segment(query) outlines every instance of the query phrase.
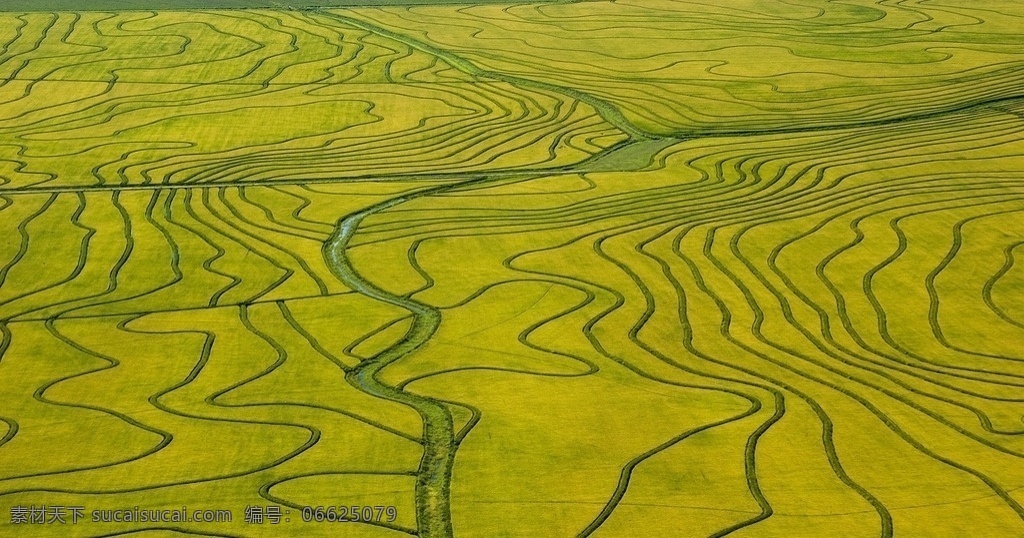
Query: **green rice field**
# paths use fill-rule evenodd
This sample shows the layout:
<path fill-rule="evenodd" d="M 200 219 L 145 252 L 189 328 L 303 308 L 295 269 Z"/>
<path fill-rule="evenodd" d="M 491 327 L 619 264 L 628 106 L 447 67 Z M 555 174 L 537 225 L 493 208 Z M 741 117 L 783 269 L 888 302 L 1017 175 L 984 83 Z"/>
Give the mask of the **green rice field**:
<path fill-rule="evenodd" d="M 1024 537 L 1024 9 L 1011 0 L 738 0 L 720 4 L 681 0 L 629 0 L 531 3 L 439 2 L 48 1 L 0 6 L 0 478 L 0 536 L 450 537 L 973 537 Z"/>

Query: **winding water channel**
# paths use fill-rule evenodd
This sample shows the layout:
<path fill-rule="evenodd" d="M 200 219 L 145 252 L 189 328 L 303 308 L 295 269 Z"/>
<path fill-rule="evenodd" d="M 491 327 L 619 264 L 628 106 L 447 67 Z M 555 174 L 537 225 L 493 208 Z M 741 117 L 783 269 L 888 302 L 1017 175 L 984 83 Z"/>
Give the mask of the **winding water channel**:
<path fill-rule="evenodd" d="M 440 400 L 410 393 L 382 382 L 378 375 L 385 367 L 421 349 L 437 331 L 441 322 L 441 313 L 436 307 L 386 291 L 367 279 L 354 268 L 347 254 L 349 244 L 363 219 L 417 198 L 451 191 L 474 184 L 497 181 L 530 171 L 511 169 L 491 171 L 470 176 L 452 175 L 452 182 L 399 195 L 340 218 L 332 235 L 324 245 L 323 252 L 328 265 L 335 276 L 350 288 L 367 297 L 405 309 L 412 314 L 412 324 L 404 336 L 394 344 L 362 362 L 347 373 L 346 379 L 352 386 L 372 396 L 403 404 L 415 410 L 423 420 L 422 446 L 423 452 L 418 469 L 415 493 L 418 536 L 422 538 L 449 538 L 453 536 L 450 500 L 451 477 L 457 448 L 452 413 Z M 635 127 L 612 104 L 574 89 L 483 70 L 464 59 L 431 45 L 354 18 L 316 10 L 321 15 L 402 43 L 437 57 L 473 77 L 503 82 L 519 87 L 561 94 L 591 106 L 604 120 L 624 133 L 628 139 L 610 147 L 573 166 L 556 169 L 534 169 L 538 177 L 553 173 L 580 173 L 592 171 L 640 169 L 647 166 L 657 152 L 679 140 L 653 136 Z"/>
<path fill-rule="evenodd" d="M 385 367 L 421 349 L 437 331 L 441 322 L 441 314 L 438 308 L 408 297 L 388 292 L 364 277 L 352 264 L 347 254 L 347 249 L 361 222 L 367 217 L 420 197 L 439 194 L 472 185 L 506 179 L 499 171 L 489 175 L 468 178 L 399 195 L 340 218 L 332 235 L 324 245 L 323 254 L 333 274 L 348 287 L 362 295 L 406 310 L 412 314 L 412 324 L 404 336 L 392 345 L 360 363 L 346 374 L 347 382 L 364 393 L 408 406 L 419 414 L 423 422 L 422 444 L 423 454 L 418 468 L 415 494 L 418 535 L 423 538 L 447 538 L 453 536 L 450 502 L 451 477 L 457 448 L 452 414 L 448 407 L 439 400 L 407 392 L 381 381 L 378 375 Z M 655 152 L 668 143 L 652 144 L 650 140 L 625 143 L 611 147 L 578 165 L 574 173 L 604 169 L 609 160 L 617 165 L 631 164 L 636 168 L 648 165 Z"/>
<path fill-rule="evenodd" d="M 405 202 L 415 196 L 428 194 L 441 188 L 432 188 L 409 195 L 396 197 L 344 217 L 338 221 L 335 232 L 324 245 L 324 254 L 329 266 L 336 277 L 352 289 L 365 296 L 408 310 L 413 316 L 412 324 L 406 334 L 396 343 L 362 362 L 346 374 L 346 380 L 357 389 L 376 397 L 400 403 L 417 411 L 423 420 L 423 453 L 417 473 L 416 490 L 417 525 L 421 538 L 446 537 L 453 535 L 449 500 L 450 480 L 456 448 L 452 414 L 444 404 L 436 400 L 400 390 L 381 381 L 377 375 L 386 366 L 420 349 L 438 329 L 441 321 L 440 311 L 435 307 L 385 291 L 362 276 L 352 265 L 345 251 L 358 226 L 365 217 Z M 442 186 L 450 188 L 457 184 Z"/>

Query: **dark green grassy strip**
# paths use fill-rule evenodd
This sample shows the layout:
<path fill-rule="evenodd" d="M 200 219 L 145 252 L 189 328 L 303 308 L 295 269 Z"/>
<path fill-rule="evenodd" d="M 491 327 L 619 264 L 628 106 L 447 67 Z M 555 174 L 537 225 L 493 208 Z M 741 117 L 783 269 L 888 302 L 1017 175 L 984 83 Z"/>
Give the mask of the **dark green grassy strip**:
<path fill-rule="evenodd" d="M 630 460 L 621 470 L 619 481 L 609 500 L 598 515 L 577 536 L 581 538 L 589 536 L 594 532 L 610 517 L 625 495 L 631 477 L 636 467 L 648 459 L 695 435 L 751 416 L 759 411 L 760 405 L 755 405 L 743 413 L 738 415 L 690 429 Z M 780 417 L 784 410 L 784 406 L 782 400 L 776 400 L 776 415 Z M 725 529 L 717 535 L 727 534 L 736 529 Z M 752 488 L 757 489 L 756 483 L 748 484 Z M 771 506 L 767 505 L 768 515 L 770 515 Z M 759 521 L 765 518 L 758 515 L 756 519 Z M 763 511 L 766 505 L 761 505 Z"/>
<path fill-rule="evenodd" d="M 399 177 L 447 177 L 465 171 L 456 169 L 446 174 L 433 173 L 381 172 L 351 174 L 349 178 L 339 177 L 292 179 L 278 175 L 288 169 L 305 165 L 307 174 L 315 172 L 306 162 L 315 162 L 317 167 L 333 166 L 334 159 L 341 159 L 350 167 L 365 163 L 366 170 L 379 169 L 381 145 L 387 138 L 372 141 L 365 152 L 358 149 L 369 142 L 350 143 L 342 150 L 328 151 L 320 149 L 286 151 L 282 150 L 268 150 L 257 156 L 243 156 L 226 159 L 217 156 L 193 160 L 193 164 L 173 171 L 167 178 L 167 182 L 182 182 L 215 181 L 225 184 L 288 184 Z M 451 133 L 463 148 L 471 144 L 479 148 L 472 154 L 465 154 L 465 159 L 477 158 L 486 151 L 492 155 L 484 161 L 465 165 L 475 167 L 486 165 L 497 157 L 496 152 L 504 137 L 496 138 L 486 132 L 490 126 L 507 128 L 508 119 L 500 117 L 483 122 L 463 120 L 464 125 Z M 422 143 L 410 138 L 396 141 L 398 146 L 388 148 L 389 162 L 394 161 L 396 166 L 422 161 Z M 519 125 L 506 136 L 511 136 L 535 130 L 531 123 L 545 121 L 547 130 L 572 127 L 572 123 L 563 123 L 562 117 L 574 111 L 574 106 L 564 113 L 551 116 L 543 115 Z M 521 172 L 516 170 L 497 172 L 506 174 L 552 172 L 564 170 L 569 166 L 545 166 L 544 161 L 524 168 Z M 434 131 L 438 134 L 451 126 L 419 130 L 417 136 L 425 136 Z M 83 185 L 82 188 L 53 188 L 55 192 L 97 188 L 101 185 Z M 51 189 L 45 185 L 37 185 L 21 192 Z M 220 163 L 212 168 L 202 164 L 205 159 Z M 530 109 L 546 110 L 539 104 L 531 104 Z M 138 172 L 145 177 L 151 174 L 149 168 Z M 494 87 L 487 90 L 501 94 L 500 88 Z M 488 106 L 499 106 L 498 101 L 492 100 Z M 119 176 L 125 176 L 125 167 L 118 171 Z M 272 174 L 273 179 L 266 179 L 267 174 Z M 461 136 L 461 131 L 472 137 Z M 135 187 L 126 183 L 125 188 Z"/>
<path fill-rule="evenodd" d="M 407 298 L 388 293 L 363 277 L 351 264 L 346 253 L 347 245 L 363 218 L 413 198 L 426 195 L 445 188 L 433 187 L 413 193 L 396 197 L 339 219 L 336 233 L 324 244 L 324 255 L 335 276 L 349 287 L 368 297 L 408 310 L 414 318 L 407 333 L 396 343 L 358 365 L 346 373 L 346 380 L 361 391 L 374 396 L 406 405 L 419 413 L 423 421 L 423 456 L 417 471 L 416 490 L 417 530 L 421 538 L 449 537 L 453 535 L 450 508 L 450 483 L 456 448 L 453 418 L 445 404 L 440 401 L 406 392 L 379 381 L 379 372 L 388 365 L 420 349 L 436 331 L 441 321 L 441 314 L 436 308 Z"/>
<path fill-rule="evenodd" d="M 795 322 L 792 318 L 791 321 L 791 323 L 794 323 Z M 791 352 L 792 354 L 792 351 Z"/>
<path fill-rule="evenodd" d="M 302 296 L 291 296 L 285 299 L 262 299 L 254 301 L 242 301 L 222 304 L 214 306 L 205 305 L 188 307 L 176 307 L 149 309 L 133 309 L 129 311 L 93 314 L 60 314 L 58 318 L 53 316 L 43 317 L 20 317 L 15 320 L 8 320 L 8 324 L 45 322 L 51 320 L 97 319 L 108 318 L 122 318 L 126 316 L 179 312 L 197 312 L 214 308 L 224 308 L 244 306 L 253 306 L 262 304 L 277 303 L 281 301 L 289 301 L 350 295 L 357 292 L 345 291 L 326 295 L 317 294 Z"/>
<path fill-rule="evenodd" d="M 422 416 L 424 427 L 423 439 L 424 451 L 417 475 L 416 495 L 418 532 L 421 537 L 447 537 L 453 535 L 450 511 L 450 481 L 457 446 L 478 420 L 478 416 L 459 432 L 455 433 L 452 417 L 444 402 L 406 392 L 400 387 L 392 387 L 378 380 L 378 373 L 388 365 L 416 351 L 428 341 L 440 324 L 440 311 L 436 308 L 416 301 L 407 296 L 398 296 L 385 291 L 366 279 L 351 265 L 345 252 L 351 238 L 364 218 L 416 198 L 436 194 L 497 179 L 484 176 L 446 185 L 431 187 L 395 197 L 339 219 L 335 233 L 324 246 L 324 254 L 333 272 L 346 285 L 371 298 L 406 309 L 412 314 L 412 323 L 407 333 L 394 345 L 365 360 L 346 374 L 346 379 L 356 387 L 374 396 L 404 404 L 416 410 Z"/>
<path fill-rule="evenodd" d="M 282 315 L 289 325 L 299 334 L 320 354 L 345 373 L 349 372 L 352 368 L 346 365 L 335 355 L 324 348 L 319 341 L 304 329 L 295 319 L 287 306 L 286 301 L 278 300 L 276 303 Z M 350 417 L 416 443 L 422 444 L 422 439 L 410 435 L 386 425 L 358 414 L 339 409 L 324 408 Z"/>
<path fill-rule="evenodd" d="M 567 288 L 581 293 L 582 298 L 577 304 L 535 322 L 523 330 L 518 334 L 517 339 L 520 343 L 529 348 L 543 353 L 561 357 L 573 362 L 580 363 L 586 367 L 586 371 L 568 374 L 539 374 L 566 377 L 575 377 L 597 373 L 600 369 L 596 363 L 580 355 L 560 351 L 542 346 L 530 341 L 530 336 L 544 325 L 574 313 L 591 304 L 595 297 L 582 288 L 571 286 Z M 520 279 L 509 279 L 487 285 L 477 290 L 473 293 L 455 304 L 438 307 L 444 310 L 452 310 L 466 305 L 498 286 L 515 283 L 540 283 L 547 284 L 551 290 L 555 285 L 565 287 L 564 283 L 547 280 L 527 278 Z M 407 384 L 409 380 L 402 383 Z"/>
<path fill-rule="evenodd" d="M 170 256 L 170 267 L 172 274 L 171 279 L 149 290 L 141 291 L 120 300 L 126 302 L 152 294 L 171 287 L 182 281 L 184 277 L 180 264 L 181 253 L 178 245 L 165 225 L 160 224 L 154 216 L 154 212 L 157 206 L 162 193 L 156 190 L 151 196 L 144 213 L 144 221 L 157 230 L 167 245 Z M 61 313 L 61 317 L 75 317 L 71 314 L 76 310 L 72 309 Z M 126 226 L 130 226 L 130 218 L 124 214 Z M 111 304 L 117 301 L 110 301 L 105 304 Z M 168 204 L 170 198 L 168 195 Z M 126 237 L 130 237 L 129 233 Z"/>
<path fill-rule="evenodd" d="M 929 296 L 929 322 L 934 337 L 944 347 L 971 356 L 1015 361 L 1024 363 L 1024 357 L 1014 358 L 962 349 L 949 342 L 944 335 L 938 320 L 939 299 L 934 280 L 953 260 L 962 245 L 962 230 L 965 225 L 982 217 L 989 217 L 997 214 L 1020 213 L 1024 208 L 1020 207 L 1011 207 L 1010 209 L 993 213 L 988 213 L 959 221 L 954 226 L 952 232 L 953 239 L 951 247 L 941 262 L 925 278 L 925 287 Z M 898 343 L 890 335 L 884 309 L 873 292 L 871 284 L 875 275 L 896 260 L 909 246 L 908 238 L 899 225 L 901 221 L 916 214 L 900 215 L 890 221 L 890 228 L 895 232 L 899 242 L 899 246 L 892 256 L 869 272 L 865 280 L 866 286 L 865 291 L 879 318 L 880 334 L 886 343 L 903 354 L 921 361 L 928 361 L 928 359 Z M 1016 400 L 1024 402 L 1023 398 Z"/>
<path fill-rule="evenodd" d="M 768 388 L 774 399 L 774 414 L 763 422 L 748 436 L 744 456 L 745 473 L 748 491 L 759 507 L 761 513 L 712 534 L 716 538 L 755 524 L 770 517 L 774 511 L 760 487 L 756 472 L 756 449 L 758 441 L 768 429 L 782 418 L 785 412 L 785 395 L 776 389 Z M 598 237 L 592 244 L 594 250 L 601 258 L 612 263 L 627 274 L 640 288 L 646 303 L 645 313 L 637 323 L 630 329 L 628 337 L 645 351 L 661 360 L 676 365 L 669 357 L 659 353 L 652 347 L 641 342 L 637 337 L 639 331 L 654 312 L 654 296 L 634 272 L 629 271 L 626 265 L 616 261 L 605 253 L 602 243 L 611 236 L 606 235 Z M 634 468 L 644 460 L 670 447 L 703 430 L 687 432 L 626 463 L 620 474 L 620 480 L 612 497 L 602 512 L 580 535 L 585 535 L 599 527 L 612 512 L 624 495 Z M 624 305 L 626 301 L 625 296 L 615 290 L 616 303 L 590 320 L 583 329 L 596 347 L 605 355 L 604 346 L 599 344 L 593 328 L 602 320 Z M 753 415 L 761 406 L 757 405 L 746 412 L 718 423 L 722 425 Z"/>
<path fill-rule="evenodd" d="M 130 217 L 114 196 L 111 203 L 117 207 L 124 225 L 125 248 L 119 261 L 112 267 L 110 280 L 105 291 L 83 297 L 74 297 L 29 309 L 17 314 L 16 321 L 44 321 L 55 318 L 94 317 L 74 315 L 74 312 L 100 305 L 111 305 L 117 303 L 124 303 L 159 292 L 180 282 L 184 277 L 180 267 L 180 254 L 177 244 L 167 229 L 153 218 L 153 212 L 161 196 L 161 192 L 154 192 L 144 214 L 146 222 L 158 230 L 168 245 L 170 256 L 170 267 L 172 274 L 170 279 L 149 289 L 139 291 L 123 297 L 97 300 L 117 292 L 117 277 L 130 256 L 134 245 L 134 237 L 131 232 L 132 226 Z M 45 316 L 32 316 L 30 313 L 62 304 L 69 305 L 65 310 Z M 136 308 L 129 313 L 139 313 Z M 115 315 L 125 315 L 130 312 L 124 312 Z M 115 196 L 119 192 L 114 190 Z M 85 304 L 78 304 L 91 300 Z"/>
<path fill-rule="evenodd" d="M 345 372 L 352 369 L 342 363 L 332 354 L 321 346 L 319 342 L 295 320 L 288 308 L 285 300 L 272 300 L 274 301 L 257 302 L 234 305 L 225 305 L 218 308 L 236 308 L 247 312 L 249 308 L 258 305 L 272 303 L 277 306 L 284 320 L 319 353 Z M 318 409 L 344 415 L 374 427 L 416 443 L 421 443 L 420 439 L 359 414 L 335 408 L 302 403 L 287 404 Z M 118 313 L 93 316 L 85 316 L 77 318 L 73 316 L 62 316 L 60 320 L 71 319 L 93 318 L 95 319 L 106 318 L 125 319 L 127 315 Z M 183 308 L 163 310 L 158 312 L 185 312 L 210 309 L 205 306 L 193 309 Z M 20 320 L 13 323 L 43 322 L 52 324 L 59 321 L 53 318 L 36 320 Z M 136 312 L 126 318 L 134 320 L 156 312 Z M 9 338 L 0 343 L 0 359 L 9 344 Z M 9 334 L 6 324 L 0 324 L 0 330 L 5 334 Z M 98 355 L 90 351 L 88 354 L 116 361 L 113 357 Z M 85 351 L 81 346 L 76 345 L 77 349 Z M 346 296 L 355 292 L 345 292 Z M 64 343 L 71 342 L 65 338 Z M 317 295 L 308 298 L 323 296 Z"/>
<path fill-rule="evenodd" d="M 212 167 L 197 164 L 176 171 L 167 178 L 167 182 L 233 182 L 244 178 L 285 177 L 294 176 L 296 167 L 311 176 L 319 169 L 332 171 L 341 165 L 357 170 L 361 168 L 376 170 L 382 176 L 391 167 L 399 174 L 410 166 L 417 166 L 424 158 L 423 137 L 438 135 L 445 140 L 444 153 L 431 158 L 442 160 L 458 155 L 462 160 L 459 164 L 445 163 L 451 174 L 489 165 L 502 154 L 501 147 L 510 139 L 528 134 L 535 142 L 556 131 L 573 128 L 573 124 L 563 121 L 577 109 L 575 103 L 565 112 L 561 112 L 561 101 L 547 107 L 530 96 L 511 92 L 499 85 L 479 85 L 457 94 L 464 98 L 469 93 L 477 94 L 478 100 L 474 102 L 480 116 L 487 115 L 487 120 L 468 117 L 443 125 L 417 129 L 415 137 L 391 136 L 346 144 L 339 149 L 269 150 L 256 155 L 234 157 L 226 160 L 211 156 L 218 164 Z M 550 154 L 547 160 L 529 164 L 522 168 L 532 170 L 565 168 L 544 165 L 556 158 L 556 154 Z M 495 97 L 507 97 L 516 108 L 510 108 Z M 517 141 L 517 149 L 529 146 L 531 141 Z M 503 133 L 499 138 L 494 136 L 495 129 Z M 384 145 L 387 159 L 381 159 Z"/>
<path fill-rule="evenodd" d="M 209 190 L 202 190 L 201 204 L 193 204 L 190 199 L 192 191 L 185 191 L 184 207 L 197 222 L 202 225 L 204 229 L 219 235 L 233 245 L 230 249 L 254 254 L 272 267 L 278 276 L 241 302 L 253 301 L 268 294 L 283 284 L 295 274 L 294 270 L 284 264 L 256 244 L 246 242 L 252 237 L 239 229 L 238 225 L 223 218 L 211 205 Z M 205 218 L 195 211 L 196 205 L 200 205 L 209 212 L 210 218 Z"/>
<path fill-rule="evenodd" d="M 303 211 L 313 204 L 311 199 L 300 193 L 292 192 L 292 189 L 286 189 L 276 186 L 272 186 L 268 189 L 294 199 L 298 200 L 298 204 L 292 211 L 290 215 L 293 220 L 308 225 L 309 227 L 302 227 L 302 229 L 316 233 L 322 233 L 328 236 L 333 231 L 333 227 L 329 222 L 313 220 L 302 216 Z M 246 189 L 242 188 L 240 192 L 244 195 Z"/>
<path fill-rule="evenodd" d="M 84 0 L 77 2 L 66 0 L 5 0 L 0 6 L 0 12 L 24 13 L 40 12 L 141 11 L 183 11 L 192 10 L 203 11 L 207 10 L 296 9 L 390 6 L 443 5 L 504 4 L 504 1 L 494 0 L 292 0 L 102 0 Z"/>
<path fill-rule="evenodd" d="M 478 424 L 482 417 L 482 412 L 474 406 L 464 403 L 456 402 L 445 400 L 439 400 L 441 401 L 455 407 L 459 407 L 470 411 L 471 417 L 456 434 L 454 439 L 454 443 L 456 446 L 460 445 L 465 438 L 476 425 Z"/>
<path fill-rule="evenodd" d="M 433 287 L 436 283 L 433 277 L 427 272 L 423 268 L 420 264 L 417 258 L 418 249 L 425 239 L 418 239 L 411 244 L 407 251 L 407 258 L 411 267 L 424 281 L 423 285 L 405 295 L 410 298 L 416 294 L 427 290 Z"/>
<path fill-rule="evenodd" d="M 26 50 L 13 55 L 7 56 L 0 65 L 1 66 L 20 56 L 29 56 L 40 48 L 52 28 L 56 25 L 58 18 L 57 14 L 52 14 L 49 21 L 40 33 L 37 40 Z M 28 65 L 28 61 L 21 59 L 16 67 L 11 71 L 11 77 L 14 78 Z M 6 84 L 8 80 L 3 80 L 2 84 Z"/>
<path fill-rule="evenodd" d="M 217 398 L 245 384 L 256 380 L 272 372 L 286 360 L 287 356 L 286 351 L 271 338 L 249 322 L 246 307 L 242 306 L 240 310 L 240 319 L 247 329 L 261 338 L 277 351 L 279 359 L 266 369 L 256 375 L 225 388 L 212 395 L 208 396 L 205 401 L 212 406 L 234 408 L 255 407 L 271 405 L 282 405 L 306 407 L 335 412 L 340 412 L 331 408 L 298 403 L 276 402 L 272 404 L 254 403 L 228 404 L 217 402 Z M 292 423 L 207 418 L 207 420 L 220 420 L 244 423 L 300 426 L 314 433 L 313 439 L 298 450 L 262 469 L 257 469 L 236 474 L 195 481 L 183 482 L 189 484 L 241 476 L 266 469 L 278 465 L 313 446 L 320 433 L 310 427 Z M 374 426 L 380 427 L 397 435 L 408 438 L 408 436 L 351 413 L 341 412 L 341 413 Z M 413 534 L 410 530 L 383 522 L 362 522 L 366 524 L 378 526 Z M 174 483 L 138 488 L 118 490 L 116 493 L 147 490 L 182 484 Z M 50 491 L 70 493 L 95 493 L 93 492 L 77 492 L 69 490 L 19 490 L 0 493 L 2 495 L 27 491 Z M 270 501 L 297 508 L 295 504 L 284 500 L 264 495 Z M 174 529 L 178 531 L 191 534 L 220 536 L 216 534 L 210 534 L 192 529 Z M 144 527 L 135 530 L 112 534 L 109 536 L 128 534 L 145 530 L 155 530 L 159 527 Z M 212 345 L 213 336 L 208 334 L 207 343 L 205 347 L 203 356 L 207 357 Z M 151 397 L 150 402 L 168 412 L 174 412 L 161 406 Z M 273 483 L 269 483 L 261 489 L 261 493 L 265 493 Z M 67 340 L 65 341 L 82 350 L 88 351 L 78 345 Z M 175 413 L 193 418 L 204 418 L 198 416 Z M 123 329 L 126 322 L 122 322 L 119 326 Z M 186 383 L 196 376 L 190 375 Z M 97 353 L 89 352 L 89 354 L 100 357 Z M 184 385 L 178 385 L 170 390 L 174 390 Z M 318 474 L 338 474 L 336 473 L 314 473 Z M 164 391 L 155 398 L 168 392 Z M 87 372 L 79 375 L 85 375 L 92 372 Z M 193 369 L 193 374 L 198 373 Z"/>
<path fill-rule="evenodd" d="M 896 363 L 914 366 L 916 365 L 902 356 L 927 365 L 934 362 L 928 358 L 920 356 L 898 344 L 883 332 L 878 334 L 898 355 L 877 348 L 868 344 L 848 320 L 844 305 L 845 301 L 836 287 L 824 274 L 824 266 L 834 258 L 831 254 L 823 261 L 822 270 L 819 276 L 834 295 L 839 294 L 836 299 L 847 331 L 857 342 L 859 346 L 877 356 L 886 358 Z M 964 375 L 956 371 L 986 373 L 990 371 L 974 366 L 966 367 L 953 365 L 943 366 L 955 372 L 946 372 L 946 376 L 980 381 L 1013 387 L 1020 387 L 1019 378 L 1024 377 L 1007 374 L 999 375 L 1018 378 L 1018 382 L 1000 381 L 979 377 Z M 866 295 L 875 310 L 877 325 L 885 327 L 886 317 L 884 311 L 871 292 L 870 279 L 880 269 L 877 265 L 873 270 L 864 276 L 864 281 Z M 932 381 L 934 384 L 954 390 L 962 394 L 994 401 L 1017 402 L 1024 401 L 1020 398 L 1003 398 L 986 395 L 938 382 Z M 992 427 L 987 418 L 978 410 L 960 402 L 938 397 L 932 396 L 945 402 L 966 409 L 977 415 L 982 424 Z M 840 253 L 858 244 L 863 238 L 858 225 L 864 217 L 860 217 L 851 223 L 851 229 L 857 232 L 857 238 L 835 251 Z M 973 202 L 972 199 L 980 197 L 976 195 L 961 198 L 972 203 L 960 205 L 964 207 L 991 205 L 1003 201 L 998 199 L 979 202 Z M 890 221 L 890 227 L 898 227 L 899 220 L 916 215 L 912 213 L 896 217 Z M 1002 356 L 993 356 L 989 358 L 1021 362 L 1020 360 Z M 906 246 L 898 246 L 897 252 L 902 253 Z M 880 266 L 888 265 L 891 261 L 887 259 Z M 992 433 L 1000 433 L 987 428 Z M 920 211 L 916 214 L 922 214 L 927 211 Z M 925 203 L 908 205 L 925 205 Z M 1006 450 L 1001 447 L 997 450 Z M 1024 454 L 1016 453 L 1023 457 Z"/>
<path fill-rule="evenodd" d="M 344 372 L 348 372 L 351 368 L 345 364 L 334 354 L 326 349 L 323 344 L 305 329 L 301 325 L 294 317 L 284 300 L 278 300 L 274 302 L 278 307 L 283 317 L 291 327 L 307 341 L 320 355 L 327 359 Z"/>

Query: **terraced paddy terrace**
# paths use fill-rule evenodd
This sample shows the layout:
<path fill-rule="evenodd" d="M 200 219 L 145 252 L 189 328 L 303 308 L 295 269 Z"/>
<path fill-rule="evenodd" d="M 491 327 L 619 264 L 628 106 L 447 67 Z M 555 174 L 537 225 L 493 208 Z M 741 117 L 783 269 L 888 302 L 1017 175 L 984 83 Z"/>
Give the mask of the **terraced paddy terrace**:
<path fill-rule="evenodd" d="M 95 1 L 95 5 L 5 4 L 0 15 L 0 224 L 0 536 L 602 537 L 1004 537 L 1024 535 L 1024 14 L 1011 1 L 735 1 L 727 5 L 669 0 L 515 4 L 489 3 L 139 3 Z"/>

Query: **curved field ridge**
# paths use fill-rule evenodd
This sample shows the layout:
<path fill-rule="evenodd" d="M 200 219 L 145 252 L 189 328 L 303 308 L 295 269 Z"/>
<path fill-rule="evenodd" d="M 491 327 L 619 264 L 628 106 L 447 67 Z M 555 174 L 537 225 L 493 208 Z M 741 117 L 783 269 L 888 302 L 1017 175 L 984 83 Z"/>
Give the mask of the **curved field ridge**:
<path fill-rule="evenodd" d="M 733 2 L 727 8 L 694 2 L 627 0 L 568 4 L 392 6 L 380 8 L 13 13 L 0 15 L 0 323 L 0 535 L 397 537 L 594 536 L 780 537 L 1013 536 L 1024 534 L 1024 106 L 1018 8 L 1009 2 Z M 92 514 L 125 509 L 174 510 L 228 510 L 231 521 L 92 521 Z M 16 523 L 16 507 L 82 507 L 86 518 L 73 525 Z M 366 522 L 310 522 L 310 507 L 381 508 Z M 250 519 L 267 507 L 280 508 L 280 521 Z"/>
<path fill-rule="evenodd" d="M 481 411 L 482 419 L 460 445 L 452 492 L 454 528 L 474 535 L 542 533 L 553 526 L 586 535 L 633 536 L 639 527 L 657 534 L 726 535 L 745 528 L 759 535 L 826 535 L 836 528 L 866 536 L 957 534 L 984 525 L 986 537 L 1012 534 L 1024 526 L 1022 467 L 1021 326 L 988 296 L 1015 266 L 1024 209 L 1024 187 L 1013 168 L 1024 145 L 1020 117 L 999 107 L 879 128 L 683 142 L 659 154 L 660 166 L 641 173 L 597 173 L 513 182 L 409 202 L 365 221 L 350 246 L 352 260 L 398 259 L 405 250 L 421 278 L 381 275 L 401 293 L 440 307 L 447 320 L 416 359 L 397 364 L 383 376 L 419 393 L 466 402 Z M 639 407 L 606 387 L 590 397 L 583 379 L 604 377 L 648 386 L 643 394 L 681 391 L 669 400 Z M 538 520 L 527 515 L 556 502 L 567 506 Z M 502 343 L 518 331 L 518 350 Z M 451 252 L 460 252 L 460 266 L 451 265 Z M 694 408 L 708 414 L 694 423 Z"/>
<path fill-rule="evenodd" d="M 365 177 L 520 168 L 556 169 L 585 158 L 622 139 L 589 105 L 539 87 L 523 88 L 497 80 L 473 80 L 441 59 L 331 17 L 313 13 L 261 11 L 32 14 L 5 17 L 13 23 L 0 58 L 0 180 L 7 186 L 261 182 L 318 178 Z"/>
<path fill-rule="evenodd" d="M 671 0 L 629 0 L 612 2 L 539 3 L 510 6 L 390 6 L 356 10 L 356 15 L 455 53 L 485 69 L 578 89 L 613 103 L 635 124 L 654 133 L 680 136 L 825 128 L 840 124 L 879 122 L 910 115 L 923 115 L 1020 94 L 1022 68 L 1018 38 L 1023 16 L 1013 2 L 842 2 L 740 0 L 724 6 L 712 3 Z"/>

